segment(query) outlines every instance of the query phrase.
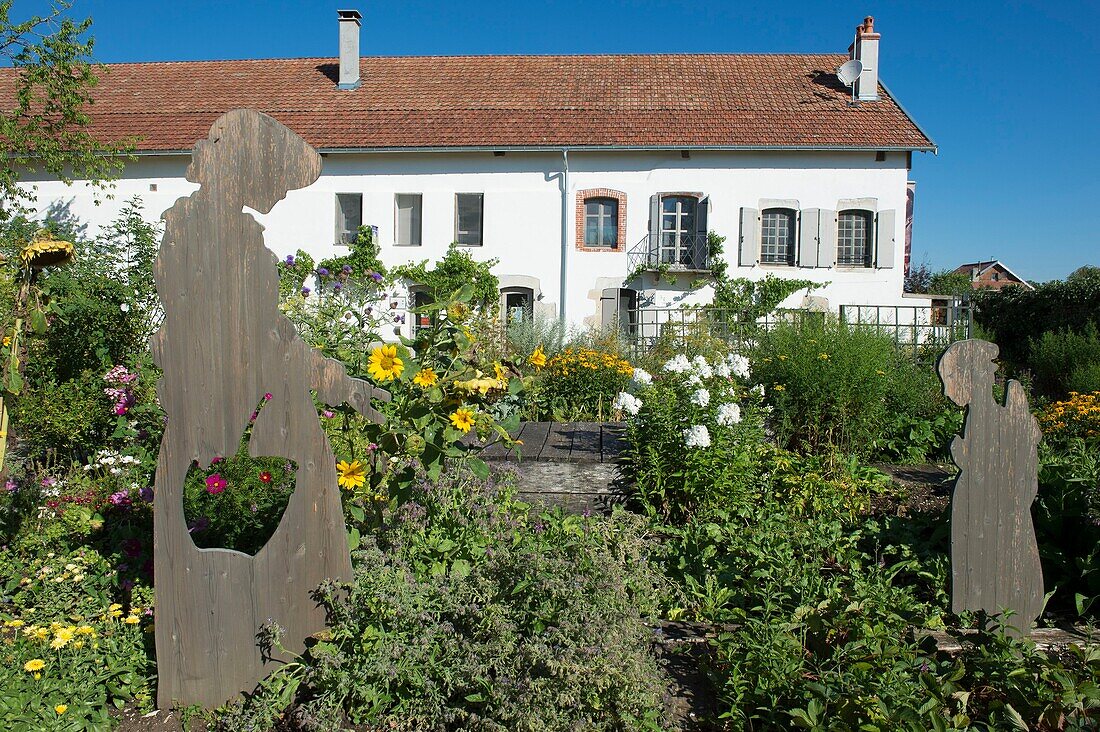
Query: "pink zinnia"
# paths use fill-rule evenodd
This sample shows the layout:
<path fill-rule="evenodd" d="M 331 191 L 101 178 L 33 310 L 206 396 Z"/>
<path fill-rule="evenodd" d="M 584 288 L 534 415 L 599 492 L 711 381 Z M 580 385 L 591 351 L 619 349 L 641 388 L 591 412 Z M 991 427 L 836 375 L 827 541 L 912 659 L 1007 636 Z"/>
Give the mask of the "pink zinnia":
<path fill-rule="evenodd" d="M 224 491 L 227 484 L 224 478 L 220 474 L 216 473 L 205 478 L 206 485 L 206 489 L 209 494 L 218 494 Z"/>
<path fill-rule="evenodd" d="M 270 393 L 265 393 L 264 396 L 264 400 L 266 401 L 270 401 L 273 397 L 274 396 Z"/>

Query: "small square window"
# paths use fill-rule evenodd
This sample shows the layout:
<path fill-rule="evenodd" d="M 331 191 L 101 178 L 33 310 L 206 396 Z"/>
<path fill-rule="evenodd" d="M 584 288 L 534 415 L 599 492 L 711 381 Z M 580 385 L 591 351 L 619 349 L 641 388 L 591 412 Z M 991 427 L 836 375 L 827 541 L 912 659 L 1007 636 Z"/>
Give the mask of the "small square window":
<path fill-rule="evenodd" d="M 468 246 L 481 246 L 483 242 L 483 193 L 457 193 L 456 198 L 456 227 L 455 240 L 459 245 Z"/>

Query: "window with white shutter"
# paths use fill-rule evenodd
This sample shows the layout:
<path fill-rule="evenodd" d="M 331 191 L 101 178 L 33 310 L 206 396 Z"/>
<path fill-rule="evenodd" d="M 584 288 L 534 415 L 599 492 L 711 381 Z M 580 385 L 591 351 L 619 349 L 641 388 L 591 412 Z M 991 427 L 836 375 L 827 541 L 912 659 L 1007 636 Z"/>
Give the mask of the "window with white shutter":
<path fill-rule="evenodd" d="M 871 267 L 871 261 L 873 226 L 872 228 L 873 216 L 870 211 L 860 210 L 845 210 L 839 212 L 837 220 L 837 253 L 836 262 L 837 266 L 858 267 Z"/>
<path fill-rule="evenodd" d="M 778 208 L 771 208 L 761 211 L 761 230 L 760 239 L 761 249 L 759 261 L 763 264 L 784 265 L 793 265 L 795 252 L 796 222 L 796 212 L 790 209 Z"/>

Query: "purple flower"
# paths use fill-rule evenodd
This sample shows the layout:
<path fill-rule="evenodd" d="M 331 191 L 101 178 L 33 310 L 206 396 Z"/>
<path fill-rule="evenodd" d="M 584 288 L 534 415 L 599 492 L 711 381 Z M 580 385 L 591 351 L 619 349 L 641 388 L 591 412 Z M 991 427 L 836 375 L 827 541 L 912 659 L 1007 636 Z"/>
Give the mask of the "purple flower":
<path fill-rule="evenodd" d="M 301 295 L 304 297 L 308 297 L 311 291 L 309 287 L 307 287 L 303 286 L 301 290 Z"/>
<path fill-rule="evenodd" d="M 329 410 L 325 410 L 322 412 L 322 416 L 329 419 L 333 418 L 335 415 L 334 411 Z"/>
<path fill-rule="evenodd" d="M 329 276 L 329 269 L 322 267 L 317 270 L 317 275 L 323 278 Z"/>
<path fill-rule="evenodd" d="M 120 506 L 128 506 L 131 502 L 128 493 L 125 491 L 117 491 L 109 496 L 109 500 L 113 505 Z"/>
<path fill-rule="evenodd" d="M 4 489 L 10 493 L 15 492 L 18 488 L 18 486 L 14 479 L 8 479 L 4 485 Z"/>
<path fill-rule="evenodd" d="M 41 487 L 48 488 L 54 486 L 57 482 L 55 478 L 47 476 L 41 480 Z"/>
<path fill-rule="evenodd" d="M 210 522 L 208 518 L 204 517 L 200 517 L 199 519 L 189 524 L 188 529 L 189 533 L 200 532 L 204 531 L 209 528 Z"/>
<path fill-rule="evenodd" d="M 342 272 L 345 274 L 351 274 L 352 272 L 352 268 L 349 264 L 345 264 L 342 268 Z"/>
<path fill-rule="evenodd" d="M 295 266 L 295 255 L 287 255 L 285 261 L 286 265 L 289 267 Z"/>
<path fill-rule="evenodd" d="M 374 272 L 371 274 L 371 278 L 376 282 L 380 282 L 383 280 L 383 276 L 379 273 L 378 272 Z"/>
<path fill-rule="evenodd" d="M 151 503 L 154 499 L 154 493 L 152 487 L 146 487 L 141 489 L 140 494 L 141 499 L 147 502 Z"/>
<path fill-rule="evenodd" d="M 338 282 L 334 283 L 333 288 L 334 292 L 340 292 L 343 288 L 343 287 L 342 283 Z"/>

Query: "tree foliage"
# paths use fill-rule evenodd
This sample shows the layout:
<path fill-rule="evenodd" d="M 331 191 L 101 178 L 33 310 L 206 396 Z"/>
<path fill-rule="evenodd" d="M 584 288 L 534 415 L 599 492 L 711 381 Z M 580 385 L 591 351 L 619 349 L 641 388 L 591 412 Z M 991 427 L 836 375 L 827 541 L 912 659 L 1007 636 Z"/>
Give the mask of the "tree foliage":
<path fill-rule="evenodd" d="M 21 211 L 33 200 L 33 193 L 18 185 L 21 176 L 28 174 L 46 174 L 68 183 L 85 179 L 98 189 L 105 189 L 120 172 L 133 145 L 131 140 L 101 141 L 90 130 L 89 108 L 100 71 L 90 59 L 94 40 L 88 34 L 92 20 L 75 21 L 65 16 L 70 4 L 61 0 L 53 5 L 48 14 L 17 22 L 9 17 L 14 0 L 0 0 L 0 65 L 12 67 L 0 76 L 0 190 L 5 205 L 0 209 L 0 220 L 4 220 Z"/>
<path fill-rule="evenodd" d="M 394 277 L 407 279 L 416 284 L 427 288 L 430 292 L 433 300 L 440 301 L 450 297 L 466 285 L 470 285 L 474 291 L 470 301 L 477 306 L 492 309 L 497 302 L 499 291 L 499 279 L 490 271 L 498 262 L 496 258 L 483 262 L 476 261 L 465 248 L 452 243 L 445 256 L 430 269 L 428 261 L 395 267 L 391 272 Z"/>

